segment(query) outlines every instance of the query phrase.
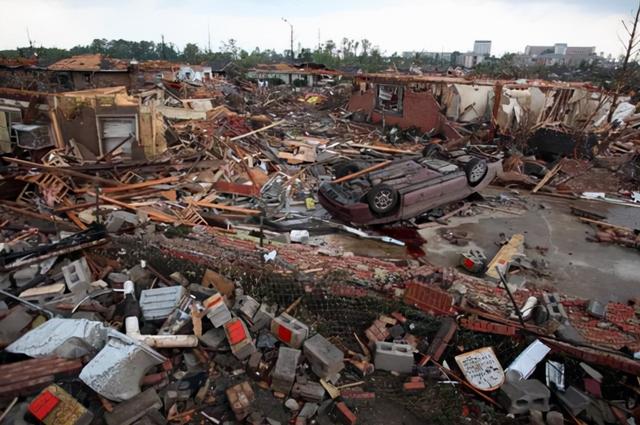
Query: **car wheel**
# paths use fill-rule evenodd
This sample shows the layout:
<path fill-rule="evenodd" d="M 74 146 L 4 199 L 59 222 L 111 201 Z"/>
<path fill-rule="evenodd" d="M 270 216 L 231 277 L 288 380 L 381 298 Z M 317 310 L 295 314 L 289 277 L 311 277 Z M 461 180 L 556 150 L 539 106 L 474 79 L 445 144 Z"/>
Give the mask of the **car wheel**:
<path fill-rule="evenodd" d="M 468 184 L 473 187 L 477 185 L 484 179 L 488 172 L 488 166 L 486 161 L 482 159 L 477 158 L 473 158 L 466 164 L 465 168 Z"/>
<path fill-rule="evenodd" d="M 355 162 L 344 162 L 339 164 L 334 167 L 334 173 L 336 180 L 343 177 L 357 172 L 362 169 L 360 165 Z"/>
<path fill-rule="evenodd" d="M 423 157 L 428 158 L 434 158 L 438 156 L 442 153 L 443 149 L 440 145 L 433 143 L 428 145 L 423 148 L 422 153 Z"/>
<path fill-rule="evenodd" d="M 367 200 L 370 208 L 374 213 L 382 215 L 390 213 L 397 207 L 399 199 L 398 191 L 387 185 L 380 185 L 372 187 L 367 196 Z"/>

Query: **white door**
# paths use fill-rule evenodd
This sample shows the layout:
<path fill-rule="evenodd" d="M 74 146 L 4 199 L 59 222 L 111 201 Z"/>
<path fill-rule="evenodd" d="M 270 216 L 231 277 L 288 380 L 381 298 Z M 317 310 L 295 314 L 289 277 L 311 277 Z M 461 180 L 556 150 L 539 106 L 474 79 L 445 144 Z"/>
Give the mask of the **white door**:
<path fill-rule="evenodd" d="M 103 154 L 110 152 L 114 149 L 132 134 L 136 136 L 136 126 L 135 117 L 115 117 L 113 118 L 101 118 L 102 136 L 101 134 Z M 131 157 L 132 143 L 133 140 L 131 140 L 120 146 L 125 157 Z"/>

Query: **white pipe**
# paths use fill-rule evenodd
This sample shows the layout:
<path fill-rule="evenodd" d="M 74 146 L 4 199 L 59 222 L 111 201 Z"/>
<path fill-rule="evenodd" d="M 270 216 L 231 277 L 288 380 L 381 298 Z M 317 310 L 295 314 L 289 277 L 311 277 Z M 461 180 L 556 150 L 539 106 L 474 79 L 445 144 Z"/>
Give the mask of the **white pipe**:
<path fill-rule="evenodd" d="M 151 347 L 160 348 L 196 347 L 199 343 L 197 336 L 193 335 L 142 335 L 140 331 L 138 318 L 134 316 L 125 318 L 125 324 L 126 334 L 130 337 L 146 344 Z"/>

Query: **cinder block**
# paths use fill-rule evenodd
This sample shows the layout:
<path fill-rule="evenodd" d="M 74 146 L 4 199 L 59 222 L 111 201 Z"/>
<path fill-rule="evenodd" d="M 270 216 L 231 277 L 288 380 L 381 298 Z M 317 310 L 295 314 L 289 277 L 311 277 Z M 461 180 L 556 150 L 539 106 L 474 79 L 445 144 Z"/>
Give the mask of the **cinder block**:
<path fill-rule="evenodd" d="M 224 301 L 224 297 L 220 293 L 216 293 L 203 301 L 203 305 L 207 312 L 207 316 L 211 322 L 215 327 L 220 327 L 231 320 L 232 318 L 231 314 L 229 310 Z"/>
<path fill-rule="evenodd" d="M 253 298 L 247 295 L 244 295 L 237 298 L 233 309 L 237 311 L 241 316 L 247 320 L 251 321 L 258 310 L 260 303 Z"/>
<path fill-rule="evenodd" d="M 234 413 L 237 420 L 241 421 L 249 415 L 251 408 L 251 406 L 255 400 L 255 395 L 250 383 L 246 381 L 225 390 L 230 406 Z"/>
<path fill-rule="evenodd" d="M 270 305 L 265 303 L 262 303 L 253 318 L 253 325 L 249 328 L 253 332 L 257 332 L 269 326 L 271 322 L 274 318 L 277 311 L 277 304 Z"/>
<path fill-rule="evenodd" d="M 526 413 L 530 410 L 537 410 L 543 412 L 549 411 L 549 406 L 550 390 L 540 381 L 533 379 L 512 382 L 503 384 L 498 395 L 499 402 L 512 414 L 521 414 Z"/>
<path fill-rule="evenodd" d="M 282 346 L 279 349 L 277 362 L 271 374 L 272 380 L 271 389 L 288 395 L 295 380 L 297 365 L 301 354 L 300 350 L 290 348 Z"/>
<path fill-rule="evenodd" d="M 388 342 L 378 341 L 376 342 L 375 361 L 375 368 L 379 370 L 394 371 L 400 373 L 411 373 L 414 365 L 413 349 L 410 345 L 404 344 L 397 344 Z"/>
<path fill-rule="evenodd" d="M 324 398 L 325 394 L 325 390 L 323 386 L 319 383 L 315 382 L 304 382 L 296 381 L 296 383 L 294 384 L 291 392 L 293 397 L 297 399 L 300 398 L 307 401 L 314 402 L 321 402 Z"/>
<path fill-rule="evenodd" d="M 61 267 L 68 288 L 70 291 L 75 293 L 85 291 L 93 280 L 90 270 L 85 257 L 83 257 L 79 260 L 77 260 L 66 266 Z"/>
<path fill-rule="evenodd" d="M 321 335 L 317 334 L 306 340 L 303 347 L 305 355 L 311 365 L 312 371 L 319 377 L 326 380 L 330 380 L 336 376 L 344 367 L 344 353 L 332 344 Z"/>
<path fill-rule="evenodd" d="M 66 287 L 64 283 L 54 283 L 56 284 L 47 285 L 28 289 L 20 293 L 19 297 L 26 300 L 36 303 L 42 304 L 50 301 L 57 296 L 63 294 L 65 291 Z"/>
<path fill-rule="evenodd" d="M 568 316 L 563 306 L 560 302 L 559 295 L 554 293 L 555 294 L 543 294 L 543 299 L 544 303 L 547 307 L 549 313 L 549 317 L 561 323 L 568 321 Z"/>
<path fill-rule="evenodd" d="M 153 320 L 166 319 L 179 303 L 181 299 L 185 294 L 185 289 L 181 286 L 172 286 L 170 287 L 158 288 L 143 290 L 141 293 L 139 305 L 145 320 Z"/>
<path fill-rule="evenodd" d="M 106 219 L 104 224 L 107 230 L 107 232 L 112 233 L 119 231 L 124 224 L 127 223 L 134 225 L 138 224 L 138 218 L 136 214 L 130 213 L 126 211 L 114 211 L 108 215 Z"/>
<path fill-rule="evenodd" d="M 308 326 L 300 322 L 293 317 L 285 313 L 273 319 L 271 323 L 271 333 L 282 342 L 294 348 L 300 348 L 308 335 Z"/>
<path fill-rule="evenodd" d="M 224 324 L 224 329 L 233 354 L 239 359 L 242 360 L 250 356 L 256 349 L 245 323 L 240 318 L 235 318 Z"/>
<path fill-rule="evenodd" d="M 605 317 L 606 313 L 606 306 L 596 300 L 590 300 L 587 307 L 587 312 L 592 316 L 596 318 L 602 319 Z"/>
<path fill-rule="evenodd" d="M 590 405 L 591 401 L 589 396 L 573 386 L 569 386 L 565 392 L 556 391 L 556 396 L 574 416 L 578 415 Z"/>

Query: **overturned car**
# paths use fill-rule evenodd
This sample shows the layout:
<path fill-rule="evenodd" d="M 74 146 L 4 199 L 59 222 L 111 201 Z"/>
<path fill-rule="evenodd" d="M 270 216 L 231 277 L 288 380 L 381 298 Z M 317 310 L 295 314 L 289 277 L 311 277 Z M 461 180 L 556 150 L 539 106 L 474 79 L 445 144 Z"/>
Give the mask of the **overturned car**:
<path fill-rule="evenodd" d="M 335 217 L 344 221 L 359 224 L 381 224 L 414 218 L 432 209 L 463 199 L 487 186 L 502 169 L 501 161 L 489 162 L 485 159 L 471 155 L 461 150 L 446 154 L 429 152 L 423 157 L 416 157 L 395 160 L 383 168 L 342 183 L 327 182 L 320 186 L 318 195 L 320 203 Z M 364 168 L 363 164 L 347 163 L 336 167 L 336 177 L 352 173 Z"/>

